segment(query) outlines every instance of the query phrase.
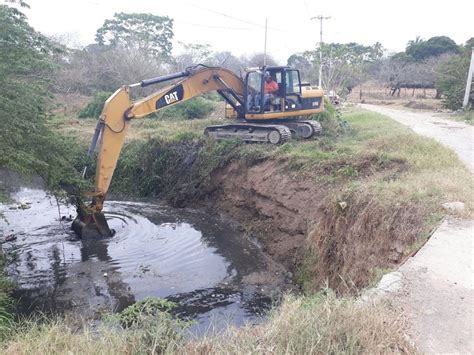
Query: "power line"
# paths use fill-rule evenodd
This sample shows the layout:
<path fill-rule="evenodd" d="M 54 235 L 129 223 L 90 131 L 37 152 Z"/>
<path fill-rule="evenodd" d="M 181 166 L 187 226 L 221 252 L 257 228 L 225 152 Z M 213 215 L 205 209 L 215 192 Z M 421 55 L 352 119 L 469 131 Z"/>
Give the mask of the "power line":
<path fill-rule="evenodd" d="M 237 21 L 262 28 L 265 28 L 265 25 L 264 25 L 250 21 L 243 19 L 227 14 L 213 10 L 208 8 L 202 7 L 198 5 L 192 4 L 192 6 L 197 8 L 203 10 L 231 19 Z M 286 30 L 280 29 L 278 28 L 268 27 L 269 31 L 270 30 L 285 32 L 289 32 Z"/>
<path fill-rule="evenodd" d="M 199 27 L 216 29 L 235 30 L 248 31 L 252 31 L 255 30 L 251 28 L 239 27 L 219 26 L 194 23 L 179 21 L 173 21 L 173 22 L 178 24 L 194 26 Z"/>

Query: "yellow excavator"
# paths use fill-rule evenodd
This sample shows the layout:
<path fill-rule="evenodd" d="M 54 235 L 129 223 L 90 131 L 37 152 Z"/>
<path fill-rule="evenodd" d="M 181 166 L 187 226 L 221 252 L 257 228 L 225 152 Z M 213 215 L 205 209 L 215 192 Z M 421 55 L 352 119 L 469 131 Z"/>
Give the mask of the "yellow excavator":
<path fill-rule="evenodd" d="M 125 138 L 130 121 L 144 117 L 152 113 L 210 91 L 215 91 L 226 100 L 226 118 L 234 118 L 236 123 L 210 126 L 205 128 L 204 134 L 215 139 L 237 138 L 245 142 L 280 144 L 286 142 L 294 136 L 298 139 L 309 139 L 321 133 L 321 126 L 317 121 L 301 119 L 324 110 L 323 90 L 301 82 L 299 70 L 284 66 L 271 66 L 249 69 L 243 79 L 227 69 L 199 64 L 181 72 L 145 80 L 139 83 L 123 86 L 107 99 L 97 124 L 88 153 L 90 158 L 99 142 L 98 157 L 95 178 L 95 190 L 92 194 L 92 203 L 86 206 L 80 202 L 78 209 L 78 215 L 71 226 L 79 236 L 112 236 L 113 232 L 109 227 L 102 211 L 104 202 Z M 135 87 L 144 87 L 168 81 L 173 82 L 144 98 L 135 102 L 130 100 L 130 91 Z M 84 167 L 83 176 L 87 173 Z M 274 88 L 270 93 L 269 87 Z"/>

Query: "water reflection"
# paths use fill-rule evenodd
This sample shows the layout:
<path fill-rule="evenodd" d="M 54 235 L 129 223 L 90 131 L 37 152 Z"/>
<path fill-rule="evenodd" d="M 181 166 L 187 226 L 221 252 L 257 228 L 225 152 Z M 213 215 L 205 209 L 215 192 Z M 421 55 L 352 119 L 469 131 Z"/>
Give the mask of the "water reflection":
<path fill-rule="evenodd" d="M 57 312 L 74 310 L 84 315 L 91 315 L 100 310 L 120 310 L 140 299 L 151 296 L 168 298 L 181 304 L 175 312 L 181 316 L 197 320 L 196 329 L 207 326 L 211 320 L 241 324 L 248 321 L 256 321 L 270 303 L 270 299 L 242 282 L 245 276 L 256 271 L 263 270 L 266 266 L 259 248 L 241 236 L 239 232 L 225 221 L 204 212 L 190 209 L 178 210 L 156 203 L 109 201 L 105 213 L 111 227 L 118 231 L 113 238 L 104 240 L 76 240 L 68 227 L 60 223 L 55 202 L 40 189 L 22 188 L 12 196 L 18 201 L 30 204 L 31 208 L 23 210 L 1 205 L 0 209 L 5 215 L 10 223 L 0 222 L 0 227 L 5 231 L 10 230 L 17 235 L 17 241 L 2 245 L 9 261 L 8 272 L 19 284 L 17 295 L 25 313 L 34 310 Z M 73 209 L 61 205 L 61 213 L 65 215 L 74 213 Z"/>

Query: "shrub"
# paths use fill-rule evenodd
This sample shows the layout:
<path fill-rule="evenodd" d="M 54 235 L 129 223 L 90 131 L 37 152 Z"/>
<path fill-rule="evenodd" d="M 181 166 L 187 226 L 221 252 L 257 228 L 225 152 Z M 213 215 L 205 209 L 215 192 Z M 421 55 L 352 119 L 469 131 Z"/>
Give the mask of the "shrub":
<path fill-rule="evenodd" d="M 111 93 L 107 92 L 99 92 L 94 95 L 94 96 L 92 100 L 84 109 L 80 111 L 78 117 L 81 118 L 94 118 L 99 117 L 103 109 L 105 102 L 111 95 Z"/>
<path fill-rule="evenodd" d="M 173 302 L 162 299 L 156 298 L 145 298 L 124 309 L 118 316 L 119 321 L 125 326 L 139 325 L 142 320 L 148 317 L 153 317 L 155 318 L 160 316 L 164 318 L 171 319 L 171 318 L 168 312 L 177 307 L 177 305 Z"/>
<path fill-rule="evenodd" d="M 207 116 L 214 111 L 215 107 L 215 103 L 202 97 L 195 97 L 195 98 L 176 104 L 159 112 L 154 116 L 160 119 L 190 119 L 203 118 Z"/>
<path fill-rule="evenodd" d="M 322 134 L 326 136 L 334 137 L 340 135 L 349 130 L 350 130 L 350 126 L 348 122 L 342 119 L 342 115 L 330 102 L 326 97 L 324 100 L 325 109 L 323 112 L 310 116 L 310 119 L 315 120 L 321 123 L 322 129 Z"/>
<path fill-rule="evenodd" d="M 441 66 L 437 85 L 443 94 L 444 95 L 443 104 L 446 108 L 453 110 L 461 109 L 462 105 L 470 60 L 470 56 L 466 55 L 453 57 L 450 61 Z M 474 92 L 474 86 L 471 89 L 471 96 Z"/>

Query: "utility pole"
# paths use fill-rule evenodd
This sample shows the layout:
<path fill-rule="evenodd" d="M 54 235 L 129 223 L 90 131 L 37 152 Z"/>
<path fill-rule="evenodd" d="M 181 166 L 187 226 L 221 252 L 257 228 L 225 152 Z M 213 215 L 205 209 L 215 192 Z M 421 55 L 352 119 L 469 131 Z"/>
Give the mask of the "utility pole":
<path fill-rule="evenodd" d="M 319 15 L 316 17 L 312 17 L 311 20 L 316 19 L 320 21 L 320 37 L 319 48 L 320 54 L 319 75 L 318 84 L 319 88 L 322 88 L 322 53 L 323 33 L 323 20 L 329 19 L 331 18 L 330 16 L 324 17 L 323 15 Z"/>
<path fill-rule="evenodd" d="M 470 65 L 468 75 L 465 92 L 463 103 L 463 108 L 466 109 L 468 105 L 469 101 L 470 94 L 473 76 L 474 66 L 474 46 L 472 49 Z"/>
<path fill-rule="evenodd" d="M 268 20 L 266 17 L 265 22 L 265 31 L 264 48 L 264 52 L 263 65 L 265 68 L 266 64 L 267 48 L 267 24 Z"/>

